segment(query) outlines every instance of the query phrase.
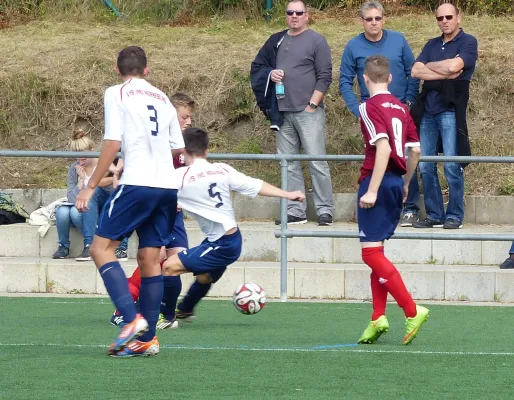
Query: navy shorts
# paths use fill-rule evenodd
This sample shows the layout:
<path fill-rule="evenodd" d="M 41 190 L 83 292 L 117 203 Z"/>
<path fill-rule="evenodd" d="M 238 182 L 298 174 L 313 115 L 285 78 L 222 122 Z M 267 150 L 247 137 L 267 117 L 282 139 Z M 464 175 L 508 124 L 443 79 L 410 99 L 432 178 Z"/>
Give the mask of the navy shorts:
<path fill-rule="evenodd" d="M 357 213 L 359 234 L 361 242 L 379 242 L 389 239 L 393 234 L 399 222 L 403 206 L 404 182 L 402 176 L 391 172 L 386 172 L 383 179 L 377 195 L 377 199 L 375 205 L 371 208 L 364 209 L 359 206 L 359 200 L 367 191 L 372 176 L 367 177 L 361 182 L 358 193 L 357 206 Z"/>
<path fill-rule="evenodd" d="M 177 203 L 177 190 L 149 187 L 126 185 L 121 185 L 111 195 L 105 204 L 99 217 L 96 235 L 113 240 L 119 241 L 131 235 L 135 229 L 139 239 L 139 248 L 154 247 L 161 247 L 168 242 L 174 225 Z"/>
<path fill-rule="evenodd" d="M 184 248 L 188 249 L 188 239 L 187 234 L 184 223 L 184 216 L 182 210 L 176 214 L 175 222 L 173 230 L 171 234 L 171 238 L 167 244 L 165 249 Z"/>
<path fill-rule="evenodd" d="M 242 237 L 239 228 L 236 232 L 230 235 L 226 235 L 213 242 L 209 242 L 206 238 L 199 246 L 178 253 L 178 256 L 184 267 L 195 275 L 210 273 L 213 283 L 217 281 L 223 274 L 228 266 L 238 260 L 242 249 Z"/>

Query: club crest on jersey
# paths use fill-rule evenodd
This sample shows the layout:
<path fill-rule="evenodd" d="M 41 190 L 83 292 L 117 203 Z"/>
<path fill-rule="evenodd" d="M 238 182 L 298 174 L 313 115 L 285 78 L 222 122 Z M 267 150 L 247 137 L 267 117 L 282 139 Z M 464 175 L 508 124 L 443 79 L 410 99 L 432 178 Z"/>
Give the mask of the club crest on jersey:
<path fill-rule="evenodd" d="M 383 106 L 381 107 L 395 109 L 401 110 L 405 115 L 405 109 L 399 105 L 389 102 L 385 102 L 381 104 Z"/>
<path fill-rule="evenodd" d="M 179 162 L 181 165 L 185 165 L 185 156 L 184 154 L 180 154 L 179 157 Z"/>

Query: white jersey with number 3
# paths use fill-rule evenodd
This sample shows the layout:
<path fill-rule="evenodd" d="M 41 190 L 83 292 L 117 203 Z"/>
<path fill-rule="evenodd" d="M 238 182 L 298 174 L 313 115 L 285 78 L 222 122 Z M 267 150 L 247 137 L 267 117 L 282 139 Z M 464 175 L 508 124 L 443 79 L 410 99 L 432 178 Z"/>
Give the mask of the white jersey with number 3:
<path fill-rule="evenodd" d="M 211 163 L 203 159 L 195 159 L 191 166 L 179 168 L 177 174 L 179 188 L 178 199 L 179 205 L 199 223 L 201 229 L 211 242 L 220 238 L 228 231 L 237 226 L 231 198 L 231 191 L 235 191 L 243 195 L 251 197 L 257 196 L 261 189 L 263 184 L 262 180 L 249 177 L 239 172 L 229 165 L 222 163 Z"/>
<path fill-rule="evenodd" d="M 177 116 L 177 112 L 166 95 L 143 79 L 133 78 L 122 84 L 110 87 L 105 91 L 105 131 L 104 140 L 110 140 L 121 141 L 123 164 L 123 173 L 119 184 L 163 188 L 177 188 L 174 184 L 174 169 L 171 149 L 177 149 L 185 147 Z"/>

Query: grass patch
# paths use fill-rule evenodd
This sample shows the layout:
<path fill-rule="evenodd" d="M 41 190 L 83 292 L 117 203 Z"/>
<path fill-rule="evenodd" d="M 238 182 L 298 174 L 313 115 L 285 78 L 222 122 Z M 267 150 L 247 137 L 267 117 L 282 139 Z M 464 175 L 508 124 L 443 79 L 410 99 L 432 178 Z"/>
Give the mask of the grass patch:
<path fill-rule="evenodd" d="M 97 143 L 101 143 L 103 128 L 103 93 L 106 87 L 118 82 L 113 70 L 116 53 L 125 46 L 138 43 L 148 51 L 150 71 L 149 81 L 169 94 L 180 90 L 189 94 L 199 103 L 194 124 L 211 132 L 212 152 L 276 153 L 275 134 L 268 129 L 269 125 L 255 104 L 249 81 L 249 66 L 258 50 L 270 34 L 284 28 L 282 19 L 267 24 L 254 19 L 238 18 L 229 20 L 221 16 L 215 16 L 207 23 L 177 27 L 148 25 L 117 20 L 93 24 L 86 21 L 62 22 L 50 19 L 32 22 L 0 31 L 0 43 L 4 56 L 0 79 L 3 94 L 0 98 L 0 148 L 60 150 L 66 148 L 74 121 L 81 120 Z M 513 155 L 514 127 L 514 47 L 509 38 L 514 35 L 514 21 L 513 17 L 465 16 L 463 27 L 479 39 L 479 61 L 471 89 L 469 113 L 469 128 L 473 151 L 477 155 Z M 332 49 L 333 67 L 333 82 L 326 98 L 327 126 L 327 147 L 330 154 L 362 154 L 362 141 L 358 122 L 347 110 L 338 90 L 340 57 L 347 41 L 362 30 L 358 20 L 336 11 L 315 13 L 313 28 L 326 36 Z M 513 166 L 499 164 L 483 165 L 475 164 L 466 168 L 466 194 L 506 194 Z M 416 14 L 388 18 L 386 28 L 403 31 L 417 55 L 428 39 L 439 34 L 431 13 Z M 335 192 L 354 191 L 358 174 L 358 163 L 334 163 L 330 166 Z M 27 160 L 13 160 L 10 165 L 19 176 L 14 180 L 4 176 L 4 183 L 12 187 L 24 187 L 40 166 L 33 158 L 27 167 Z M 272 183 L 279 183 L 280 172 L 277 163 L 235 163 L 246 173 L 271 179 Z M 69 161 L 61 160 L 55 162 L 64 168 Z"/>

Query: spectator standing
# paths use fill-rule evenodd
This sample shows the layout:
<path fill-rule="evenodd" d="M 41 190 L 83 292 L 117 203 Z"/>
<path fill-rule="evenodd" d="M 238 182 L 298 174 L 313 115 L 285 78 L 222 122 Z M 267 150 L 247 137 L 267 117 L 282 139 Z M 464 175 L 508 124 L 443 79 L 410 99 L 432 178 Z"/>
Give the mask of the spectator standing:
<path fill-rule="evenodd" d="M 369 93 L 364 81 L 364 67 L 366 58 L 375 55 L 383 55 L 388 59 L 392 78 L 389 89 L 392 95 L 410 108 L 414 103 L 419 91 L 419 80 L 411 77 L 411 70 L 415 60 L 411 47 L 405 37 L 399 32 L 383 29 L 385 22 L 384 9 L 381 3 L 377 1 L 367 1 L 361 7 L 359 13 L 364 32 L 351 39 L 347 44 L 343 53 L 341 63 L 339 84 L 340 90 L 348 109 L 359 119 L 359 104 L 370 98 Z M 409 184 L 408 197 L 405 203 L 402 217 L 400 221 L 401 226 L 412 226 L 412 223 L 418 220 L 419 208 L 417 204 L 419 200 L 419 187 L 417 175 L 415 172 Z M 360 91 L 360 101 L 353 89 L 353 85 L 356 77 Z"/>
<path fill-rule="evenodd" d="M 445 156 L 462 156 L 471 155 L 466 120 L 466 113 L 469 96 L 470 81 L 474 72 L 478 54 L 476 37 L 466 33 L 460 26 L 461 15 L 457 7 L 448 3 L 439 6 L 436 11 L 436 21 L 443 35 L 429 40 L 413 66 L 412 76 L 424 80 L 421 92 L 415 105 L 412 110 L 413 118 L 420 121 L 421 156 L 434 156 L 438 154 L 438 140 L 442 142 L 442 151 Z M 447 229 L 458 229 L 462 227 L 464 216 L 464 178 L 463 169 L 467 164 L 448 162 L 444 163 L 444 172 L 449 188 L 449 202 L 445 213 L 442 193 L 437 172 L 436 162 L 421 162 L 419 167 L 424 191 L 424 201 L 427 214 L 427 219 L 413 224 L 416 228 L 426 228 L 443 227 Z"/>
<path fill-rule="evenodd" d="M 266 86 L 262 93 L 268 93 L 268 88 L 277 94 L 276 100 L 281 117 L 278 125 L 274 126 L 277 131 L 277 150 L 279 154 L 299 154 L 301 150 L 310 155 L 326 155 L 326 145 L 325 114 L 323 100 L 332 80 L 332 65 L 330 48 L 325 38 L 318 33 L 308 28 L 309 15 L 305 3 L 301 0 L 293 0 L 286 5 L 286 18 L 289 29 L 271 36 L 260 51 L 252 65 L 252 86 L 259 102 L 256 87 Z M 333 221 L 334 206 L 332 186 L 328 161 L 309 161 L 308 165 L 313 184 L 313 197 L 319 225 L 331 225 Z M 304 178 L 300 161 L 290 162 L 288 169 L 288 190 L 305 192 Z M 288 211 L 287 224 L 302 224 L 307 222 L 306 213 L 306 204 L 299 201 L 288 201 Z M 277 84 L 284 88 L 284 93 L 275 91 Z"/>

